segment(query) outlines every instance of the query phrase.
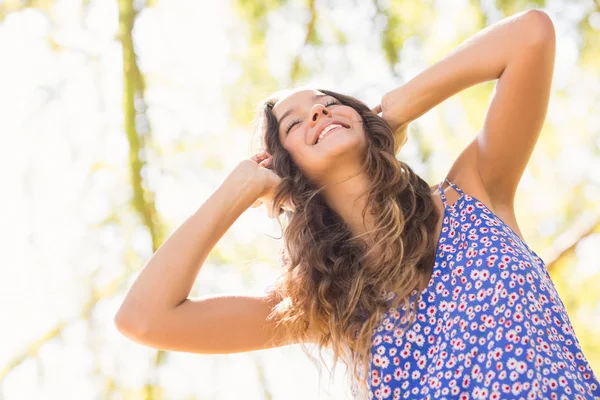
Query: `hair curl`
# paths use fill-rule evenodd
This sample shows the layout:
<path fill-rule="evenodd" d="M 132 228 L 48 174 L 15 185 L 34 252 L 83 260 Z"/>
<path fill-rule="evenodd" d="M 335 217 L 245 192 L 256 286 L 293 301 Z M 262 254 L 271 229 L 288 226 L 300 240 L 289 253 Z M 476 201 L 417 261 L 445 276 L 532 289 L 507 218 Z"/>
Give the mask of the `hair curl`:
<path fill-rule="evenodd" d="M 342 104 L 351 107 L 361 116 L 367 139 L 367 146 L 363 169 L 370 182 L 365 194 L 374 219 L 373 239 L 376 245 L 371 247 L 360 237 L 353 236 L 341 217 L 328 206 L 322 194 L 323 188 L 308 180 L 282 145 L 278 136 L 279 126 L 272 107 L 287 89 L 275 93 L 260 102 L 257 118 L 260 122 L 263 146 L 273 157 L 270 168 L 283 179 L 274 192 L 273 203 L 274 210 L 279 210 L 286 200 L 291 200 L 295 211 L 285 211 L 288 223 L 283 232 L 284 244 L 281 260 L 285 269 L 267 292 L 276 305 L 269 316 L 284 333 L 288 343 L 298 343 L 322 374 L 320 366 L 304 344 L 316 342 L 323 365 L 322 348 L 329 348 L 333 354 L 333 376 L 338 360 L 352 368 L 351 387 L 366 396 L 371 353 L 373 335 L 387 312 L 398 310 L 401 302 L 408 314 L 396 320 L 403 323 L 409 320 L 403 331 L 409 328 L 416 318 L 416 308 L 421 295 L 424 272 L 434 264 L 436 251 L 434 233 L 440 216 L 433 199 L 429 185 L 406 164 L 396 158 L 395 154 L 406 141 L 405 133 L 395 138 L 390 125 L 362 102 L 353 97 L 322 89 L 317 89 L 335 98 Z M 367 266 L 365 260 L 374 248 L 385 250 L 372 255 Z"/>

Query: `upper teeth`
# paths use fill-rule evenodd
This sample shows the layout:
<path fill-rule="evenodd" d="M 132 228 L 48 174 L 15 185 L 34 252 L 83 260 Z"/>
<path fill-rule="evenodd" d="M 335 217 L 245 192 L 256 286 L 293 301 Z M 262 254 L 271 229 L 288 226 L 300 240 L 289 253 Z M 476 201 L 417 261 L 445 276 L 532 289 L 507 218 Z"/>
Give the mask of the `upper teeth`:
<path fill-rule="evenodd" d="M 341 127 L 341 125 L 337 124 L 331 124 L 327 126 L 326 126 L 321 133 L 318 138 L 317 143 L 321 140 L 326 133 L 333 129 L 337 127 Z"/>

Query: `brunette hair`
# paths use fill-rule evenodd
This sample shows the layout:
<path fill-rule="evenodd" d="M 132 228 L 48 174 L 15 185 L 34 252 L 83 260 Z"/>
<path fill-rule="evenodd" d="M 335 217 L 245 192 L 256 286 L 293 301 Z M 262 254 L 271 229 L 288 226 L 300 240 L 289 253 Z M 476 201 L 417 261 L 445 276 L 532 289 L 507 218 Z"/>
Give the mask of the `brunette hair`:
<path fill-rule="evenodd" d="M 274 210 L 279 210 L 287 199 L 294 205 L 294 211 L 285 211 L 287 223 L 283 231 L 284 244 L 282 254 L 283 272 L 266 292 L 276 305 L 269 316 L 284 333 L 288 343 L 298 343 L 321 372 L 320 366 L 304 343 L 316 342 L 323 365 L 322 348 L 329 348 L 333 354 L 333 375 L 338 360 L 352 368 L 351 378 L 353 389 L 366 394 L 373 336 L 388 311 L 397 315 L 403 309 L 404 315 L 396 321 L 409 323 L 397 328 L 406 331 L 414 321 L 421 293 L 424 271 L 434 263 L 436 252 L 434 234 L 440 215 L 434 203 L 429 185 L 405 163 L 397 159 L 395 154 L 406 141 L 404 136 L 395 138 L 389 124 L 361 101 L 353 97 L 322 89 L 317 90 L 335 98 L 341 104 L 352 107 L 360 115 L 367 140 L 367 146 L 363 169 L 370 183 L 364 194 L 372 211 L 375 229 L 367 234 L 373 235 L 375 246 L 370 248 L 361 237 L 353 236 L 346 224 L 326 203 L 322 194 L 323 189 L 307 179 L 280 142 L 278 121 L 273 113 L 273 107 L 280 97 L 294 88 L 274 93 L 260 102 L 256 120 L 264 148 L 273 158 L 269 167 L 282 178 L 273 198 Z M 373 255 L 367 266 L 365 260 L 374 248 L 385 250 Z"/>

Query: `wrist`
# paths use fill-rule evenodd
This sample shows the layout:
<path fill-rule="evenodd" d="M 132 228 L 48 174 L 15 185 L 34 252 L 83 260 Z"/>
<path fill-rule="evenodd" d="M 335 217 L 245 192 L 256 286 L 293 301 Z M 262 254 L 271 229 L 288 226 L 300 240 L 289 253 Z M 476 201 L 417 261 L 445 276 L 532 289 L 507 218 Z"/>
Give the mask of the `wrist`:
<path fill-rule="evenodd" d="M 257 182 L 256 171 L 257 164 L 251 160 L 243 160 L 230 171 L 223 183 L 234 188 L 239 193 L 250 196 L 256 195 L 257 197 L 260 192 L 259 182 Z"/>
<path fill-rule="evenodd" d="M 258 199 L 261 195 L 264 188 L 264 183 L 259 178 L 259 173 L 258 169 L 261 167 L 253 161 L 249 159 L 245 159 L 240 162 L 230 173 L 227 178 L 230 182 L 240 189 L 238 190 L 254 200 Z"/>
<path fill-rule="evenodd" d="M 405 85 L 402 85 L 386 93 L 382 96 L 381 103 L 382 108 L 389 119 L 393 119 L 398 126 L 404 124 L 409 125 L 407 124 L 413 121 L 407 113 L 407 105 L 409 104 L 407 100 L 407 89 Z"/>

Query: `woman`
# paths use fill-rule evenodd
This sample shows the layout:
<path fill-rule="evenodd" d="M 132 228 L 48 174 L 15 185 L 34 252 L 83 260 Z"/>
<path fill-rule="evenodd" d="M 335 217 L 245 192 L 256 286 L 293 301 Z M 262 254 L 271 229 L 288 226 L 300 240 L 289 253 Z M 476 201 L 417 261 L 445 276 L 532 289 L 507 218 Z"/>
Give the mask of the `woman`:
<path fill-rule="evenodd" d="M 514 217 L 513 200 L 520 179 L 536 143 L 546 114 L 555 57 L 555 36 L 552 22 L 544 12 L 532 9 L 506 19 L 479 32 L 440 61 L 404 85 L 384 95 L 380 104 L 371 110 L 357 99 L 327 90 L 297 89 L 277 93 L 265 100 L 262 109 L 265 151 L 241 162 L 197 212 L 178 228 L 152 257 L 131 288 L 115 319 L 120 332 L 143 344 L 162 349 L 203 353 L 228 353 L 249 351 L 295 343 L 314 343 L 332 350 L 335 364 L 339 359 L 352 368 L 353 392 L 359 398 L 396 399 L 562 398 L 589 399 L 600 397 L 600 387 L 581 349 L 562 303 L 540 257 L 525 242 Z M 289 223 L 284 232 L 284 272 L 263 296 L 212 296 L 194 300 L 188 298 L 193 282 L 212 248 L 242 212 L 265 203 L 272 218 L 285 210 Z M 406 125 L 458 91 L 490 79 L 499 79 L 482 130 L 460 155 L 441 184 L 430 186 L 395 155 L 406 140 Z"/>

